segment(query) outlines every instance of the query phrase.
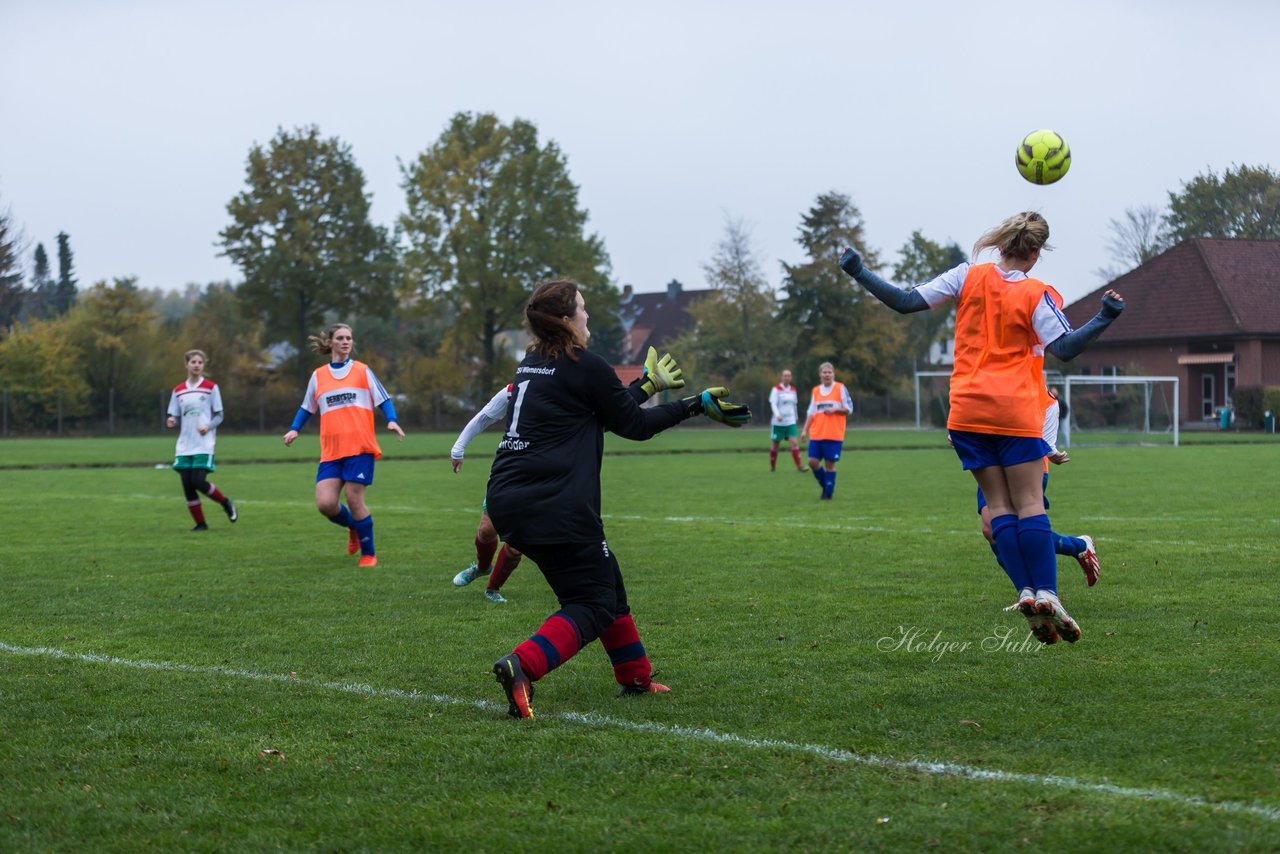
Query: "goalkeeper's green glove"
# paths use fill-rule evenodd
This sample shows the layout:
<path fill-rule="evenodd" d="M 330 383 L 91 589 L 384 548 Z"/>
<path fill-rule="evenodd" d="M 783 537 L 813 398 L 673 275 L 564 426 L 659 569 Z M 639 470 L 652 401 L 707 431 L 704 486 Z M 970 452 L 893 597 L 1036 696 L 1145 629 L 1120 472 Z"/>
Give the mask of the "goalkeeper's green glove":
<path fill-rule="evenodd" d="M 648 351 L 644 366 L 644 371 L 641 387 L 650 398 L 659 391 L 684 388 L 685 383 L 682 371 L 672 356 L 668 352 L 659 359 L 655 348 L 651 346 Z"/>
<path fill-rule="evenodd" d="M 712 387 L 695 396 L 682 399 L 687 406 L 690 414 L 702 414 L 713 420 L 735 428 L 743 426 L 751 419 L 751 413 L 748 406 L 729 402 L 723 399 L 728 393 L 728 389 L 723 387 Z"/>

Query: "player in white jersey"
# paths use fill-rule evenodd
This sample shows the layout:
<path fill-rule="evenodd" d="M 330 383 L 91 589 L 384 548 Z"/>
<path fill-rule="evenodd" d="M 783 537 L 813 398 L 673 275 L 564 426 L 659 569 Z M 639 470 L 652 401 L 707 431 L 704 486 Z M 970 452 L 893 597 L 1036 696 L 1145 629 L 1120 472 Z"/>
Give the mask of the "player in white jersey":
<path fill-rule="evenodd" d="M 214 455 L 217 427 L 223 420 L 223 407 L 219 387 L 203 375 L 207 355 L 202 350 L 192 349 L 183 354 L 188 377 L 173 389 L 166 421 L 168 427 L 180 427 L 173 467 L 180 475 L 188 509 L 195 523 L 194 531 L 208 530 L 199 495 L 203 493 L 220 504 L 231 522 L 237 522 L 238 511 L 231 499 L 222 493 L 206 476 L 215 469 Z"/>
<path fill-rule="evenodd" d="M 769 402 L 772 414 L 771 429 L 770 470 L 775 472 L 779 445 L 784 438 L 789 442 L 791 452 L 797 471 L 803 473 L 805 468 L 801 461 L 798 440 L 798 393 L 792 385 L 792 371 L 785 369 L 781 372 L 780 383 L 772 388 L 769 397 Z"/>
<path fill-rule="evenodd" d="M 502 586 L 521 561 L 522 554 L 508 544 L 504 544 L 491 571 L 491 566 L 499 541 L 499 537 L 488 515 L 486 506 L 482 505 L 482 513 L 475 540 L 476 560 L 455 575 L 453 585 L 460 587 L 468 585 L 477 577 L 489 576 L 484 596 L 491 602 L 502 603 L 507 601 L 500 592 Z M 458 473 L 463 465 L 465 449 L 471 440 L 489 426 L 505 419 L 512 389 L 510 384 L 499 391 L 469 422 L 455 441 L 450 454 L 453 471 Z"/>

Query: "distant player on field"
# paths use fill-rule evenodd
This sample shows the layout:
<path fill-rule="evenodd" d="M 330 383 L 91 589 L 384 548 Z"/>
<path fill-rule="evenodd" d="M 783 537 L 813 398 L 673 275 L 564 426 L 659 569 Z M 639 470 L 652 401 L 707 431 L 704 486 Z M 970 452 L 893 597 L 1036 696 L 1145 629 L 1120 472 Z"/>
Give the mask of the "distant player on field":
<path fill-rule="evenodd" d="M 840 459 L 846 430 L 846 420 L 852 409 L 852 400 L 844 384 L 835 381 L 834 366 L 829 361 L 820 364 L 820 384 L 813 387 L 806 420 L 801 433 L 801 440 L 809 436 L 808 453 L 808 466 L 822 488 L 820 499 L 832 500 L 836 481 L 836 465 Z"/>
<path fill-rule="evenodd" d="M 193 531 L 208 531 L 199 494 L 203 493 L 220 504 L 231 522 L 238 521 L 238 513 L 234 503 L 206 478 L 215 468 L 214 455 L 217 427 L 224 418 L 223 405 L 218 385 L 202 375 L 208 357 L 202 350 L 192 349 L 183 354 L 188 376 L 173 389 L 168 408 L 167 427 L 180 427 L 173 468 L 180 476 L 188 509 L 195 523 Z"/>
<path fill-rule="evenodd" d="M 791 452 L 797 471 L 804 472 L 797 440 L 798 429 L 797 425 L 798 419 L 797 415 L 798 395 L 796 390 L 792 385 L 792 371 L 785 369 L 781 372 L 780 382 L 770 390 L 769 401 L 772 414 L 771 431 L 770 470 L 775 472 L 780 441 L 785 440 L 789 442 Z"/>
<path fill-rule="evenodd" d="M 500 541 L 487 512 L 487 507 L 482 504 L 482 512 L 475 539 L 476 560 L 453 577 L 453 585 L 460 587 L 468 585 L 477 577 L 489 576 L 484 596 L 491 602 L 502 603 L 507 601 L 500 591 L 505 582 L 519 565 L 522 556 L 520 551 L 504 543 L 491 570 L 495 551 Z M 465 449 L 472 439 L 492 424 L 505 419 L 513 387 L 508 385 L 497 393 L 466 425 L 453 445 L 450 455 L 453 471 L 458 473 L 463 465 Z"/>
<path fill-rule="evenodd" d="M 322 336 L 310 336 L 313 351 L 330 356 L 330 362 L 313 372 L 301 405 L 288 432 L 282 438 L 287 447 L 291 445 L 313 413 L 320 413 L 321 457 L 316 479 L 315 498 L 317 509 L 330 521 L 348 530 L 348 554 L 360 553 L 359 567 L 376 567 L 373 520 L 364 500 L 366 488 L 373 483 L 374 463 L 382 454 L 376 440 L 373 410 L 379 407 L 386 418 L 388 428 L 403 441 L 404 433 L 398 424 L 394 405 L 386 391 L 368 366 L 350 357 L 355 344 L 351 326 L 338 322 Z M 340 502 L 344 492 L 351 509 Z"/>

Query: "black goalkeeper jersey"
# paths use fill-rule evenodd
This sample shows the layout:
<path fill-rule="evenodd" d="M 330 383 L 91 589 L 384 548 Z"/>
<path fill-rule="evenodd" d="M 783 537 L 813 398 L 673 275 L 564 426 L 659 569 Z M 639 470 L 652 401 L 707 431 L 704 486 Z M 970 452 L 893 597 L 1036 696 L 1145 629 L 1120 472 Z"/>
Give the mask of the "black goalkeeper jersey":
<path fill-rule="evenodd" d="M 487 487 L 486 509 L 500 537 L 517 548 L 526 543 L 572 543 L 601 541 L 604 536 L 601 518 L 600 477 L 605 429 L 629 439 L 644 440 L 688 418 L 687 407 L 678 401 L 644 409 L 636 399 L 645 399 L 638 387 L 625 388 L 608 362 L 590 351 L 576 350 L 577 360 L 562 356 L 550 360 L 532 352 L 518 365 L 507 411 L 506 431 L 498 446 Z"/>

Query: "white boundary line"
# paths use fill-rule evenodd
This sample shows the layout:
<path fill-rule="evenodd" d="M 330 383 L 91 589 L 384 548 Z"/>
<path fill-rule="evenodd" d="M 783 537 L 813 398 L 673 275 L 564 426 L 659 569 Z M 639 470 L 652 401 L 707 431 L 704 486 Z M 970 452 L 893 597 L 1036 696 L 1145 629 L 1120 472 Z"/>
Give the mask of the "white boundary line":
<path fill-rule="evenodd" d="M 1270 821 L 1280 821 L 1280 808 L 1244 802 L 1211 801 L 1201 796 L 1182 794 L 1164 789 L 1145 789 L 1090 782 L 1057 775 L 1038 775 L 975 767 L 955 763 L 897 759 L 869 754 L 859 754 L 838 748 L 780 740 L 753 738 L 702 728 L 611 718 L 597 713 L 545 713 L 543 717 L 600 729 L 627 730 L 751 749 L 814 755 L 826 760 L 894 771 L 910 771 L 936 776 L 1005 783 L 1016 783 L 1075 791 L 1090 794 L 1162 802 L 1181 806 L 1257 816 Z M 488 701 L 462 699 L 440 694 L 390 688 L 381 688 L 359 683 L 330 682 L 239 669 L 136 660 L 91 653 L 76 653 L 48 647 L 19 647 L 0 641 L 0 652 L 24 656 L 34 656 L 155 671 L 229 677 L 293 685 L 387 699 L 402 699 L 506 713 L 505 705 Z"/>

